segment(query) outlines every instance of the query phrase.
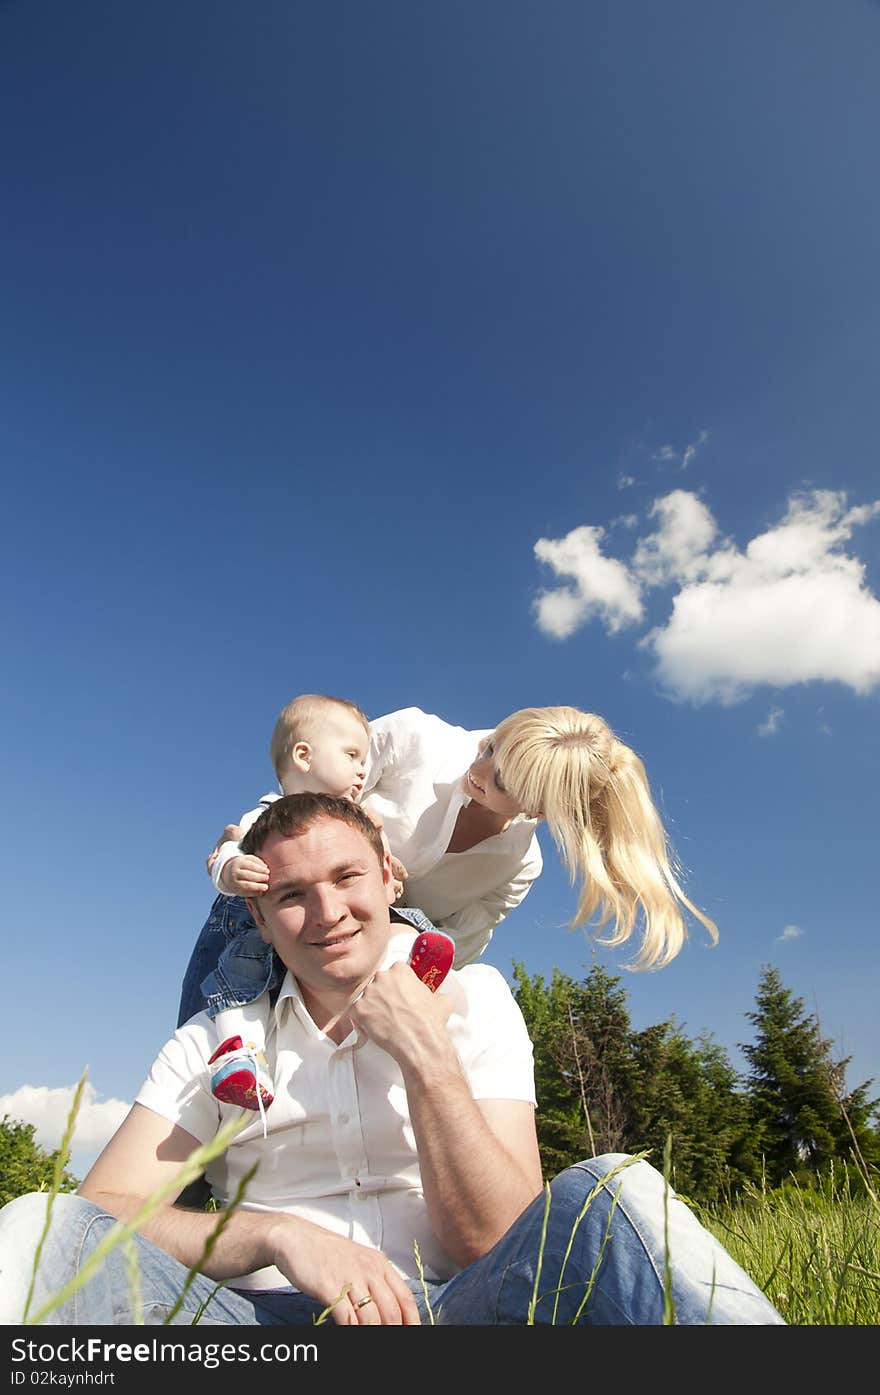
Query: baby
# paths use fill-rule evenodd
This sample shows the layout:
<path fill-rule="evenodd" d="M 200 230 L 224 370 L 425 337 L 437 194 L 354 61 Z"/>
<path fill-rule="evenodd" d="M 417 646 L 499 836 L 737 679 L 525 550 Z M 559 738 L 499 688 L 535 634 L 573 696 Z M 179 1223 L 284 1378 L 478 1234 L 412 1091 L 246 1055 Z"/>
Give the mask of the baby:
<path fill-rule="evenodd" d="M 261 1111 L 271 1103 L 275 1092 L 264 1054 L 269 1009 L 263 991 L 272 985 L 275 968 L 271 948 L 265 944 L 242 898 L 257 898 L 269 889 L 269 869 L 260 857 L 241 854 L 238 842 L 270 803 L 281 796 L 271 792 L 263 796 L 258 807 L 243 814 L 237 827 L 229 829 L 208 858 L 208 870 L 220 894 L 197 943 L 184 983 L 181 1018 L 203 1008 L 216 1023 L 220 1044 L 210 1060 L 212 1093 L 222 1101 Z M 368 719 L 355 702 L 319 694 L 303 694 L 289 702 L 277 719 L 269 750 L 283 795 L 315 791 L 358 802 L 363 788 L 370 737 Z M 393 858 L 396 892 L 401 891 L 406 869 Z M 390 851 L 383 831 L 383 846 Z M 414 928 L 422 928 L 413 915 Z M 225 943 L 217 956 L 219 940 Z"/>

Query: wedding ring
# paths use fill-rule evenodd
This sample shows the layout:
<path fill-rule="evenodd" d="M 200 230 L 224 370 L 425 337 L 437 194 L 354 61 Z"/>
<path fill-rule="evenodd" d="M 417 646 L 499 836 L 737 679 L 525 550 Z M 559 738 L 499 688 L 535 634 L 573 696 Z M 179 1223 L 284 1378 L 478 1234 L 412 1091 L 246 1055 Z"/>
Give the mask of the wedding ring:
<path fill-rule="evenodd" d="M 362 1308 L 374 1301 L 371 1295 L 368 1294 L 355 1302 L 354 1306 L 358 1309 Z"/>

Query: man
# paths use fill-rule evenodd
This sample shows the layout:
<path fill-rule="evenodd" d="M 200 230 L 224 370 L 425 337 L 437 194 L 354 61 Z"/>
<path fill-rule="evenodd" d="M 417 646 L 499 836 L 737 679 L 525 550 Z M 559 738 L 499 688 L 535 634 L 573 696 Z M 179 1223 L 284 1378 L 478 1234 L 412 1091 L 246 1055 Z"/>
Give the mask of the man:
<path fill-rule="evenodd" d="M 205 1303 L 202 1323 L 308 1323 L 325 1308 L 337 1324 L 416 1324 L 430 1313 L 440 1324 L 524 1323 L 537 1288 L 537 1322 L 662 1323 L 667 1231 L 674 1303 L 679 1323 L 779 1323 L 781 1319 L 757 1288 L 680 1202 L 665 1197 L 663 1179 L 647 1164 L 620 1157 L 589 1160 L 561 1174 L 544 1196 L 535 1131 L 531 1048 L 522 1018 L 502 975 L 484 964 L 453 973 L 435 994 L 405 964 L 415 933 L 394 919 L 392 869 L 375 826 L 356 805 L 324 795 L 299 793 L 273 802 L 241 845 L 269 866 L 269 889 L 249 910 L 287 971 L 272 1011 L 267 1045 L 277 1089 L 269 1110 L 255 1115 L 205 1175 L 223 1205 L 256 1163 L 244 1199 L 205 1256 L 218 1216 L 165 1205 L 146 1223 L 137 1243 L 144 1321 L 161 1322 L 180 1295 L 188 1269 L 200 1267 L 176 1320 L 187 1323 Z M 153 1190 L 170 1181 L 188 1156 L 242 1111 L 211 1096 L 209 1059 L 219 1044 L 209 1018 L 199 1013 L 164 1046 L 129 1115 L 74 1196 L 57 1197 L 52 1229 L 44 1245 L 31 1312 L 74 1275 L 117 1218 L 130 1220 Z M 0 1252 L 16 1258 L 0 1274 L 0 1321 L 18 1322 L 45 1213 L 45 1197 L 13 1201 L 0 1215 Z M 49 1321 L 86 1324 L 134 1322 L 124 1254 L 120 1248 Z"/>

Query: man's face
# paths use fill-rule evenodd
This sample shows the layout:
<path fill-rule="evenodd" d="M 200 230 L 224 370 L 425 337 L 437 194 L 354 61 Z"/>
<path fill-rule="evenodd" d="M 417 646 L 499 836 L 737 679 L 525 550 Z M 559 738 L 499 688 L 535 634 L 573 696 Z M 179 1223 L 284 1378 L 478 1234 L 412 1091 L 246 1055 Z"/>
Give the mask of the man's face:
<path fill-rule="evenodd" d="M 300 769 L 296 789 L 325 793 L 338 797 L 358 801 L 364 783 L 369 740 L 366 730 L 355 715 L 342 708 L 332 708 L 323 714 L 308 745 L 307 772 Z"/>
<path fill-rule="evenodd" d="M 293 972 L 306 996 L 355 992 L 372 977 L 383 957 L 390 935 L 389 907 L 395 897 L 389 859 L 380 865 L 375 850 L 359 830 L 340 820 L 323 816 L 304 832 L 293 837 L 272 836 L 262 847 L 259 854 L 270 869 L 269 891 L 250 904 L 265 941 L 272 945 L 285 965 Z"/>

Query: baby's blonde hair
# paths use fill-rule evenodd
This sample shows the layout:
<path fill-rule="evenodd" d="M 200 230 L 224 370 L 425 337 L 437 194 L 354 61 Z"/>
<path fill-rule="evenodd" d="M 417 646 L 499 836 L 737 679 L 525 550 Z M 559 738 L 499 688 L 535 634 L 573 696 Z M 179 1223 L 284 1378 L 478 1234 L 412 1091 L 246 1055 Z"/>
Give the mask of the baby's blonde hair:
<path fill-rule="evenodd" d="M 670 962 L 681 948 L 687 933 L 680 907 L 685 907 L 704 925 L 713 941 L 718 940 L 717 926 L 686 897 L 673 870 L 666 834 L 651 795 L 645 768 L 637 754 L 618 739 L 601 717 L 568 706 L 522 709 L 503 720 L 493 734 L 493 759 L 504 787 L 527 814 L 545 818 L 573 881 L 581 878 L 577 908 L 572 927 L 585 923 L 598 911 L 598 929 L 613 921 L 613 931 L 600 942 L 614 947 L 630 938 L 642 913 L 643 938 L 632 968 L 659 968 Z"/>
<path fill-rule="evenodd" d="M 364 727 L 368 740 L 370 736 L 369 720 L 359 706 L 348 700 L 322 694 L 302 694 L 289 702 L 278 716 L 270 743 L 270 757 L 279 782 L 289 764 L 293 747 L 300 741 L 312 740 L 315 728 L 330 706 L 341 707 L 356 717 Z"/>

